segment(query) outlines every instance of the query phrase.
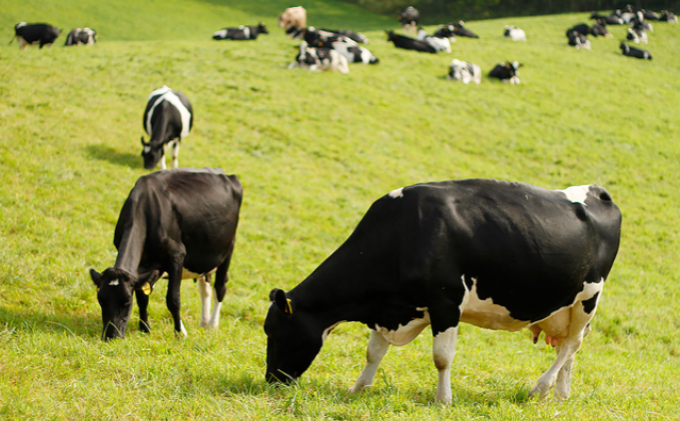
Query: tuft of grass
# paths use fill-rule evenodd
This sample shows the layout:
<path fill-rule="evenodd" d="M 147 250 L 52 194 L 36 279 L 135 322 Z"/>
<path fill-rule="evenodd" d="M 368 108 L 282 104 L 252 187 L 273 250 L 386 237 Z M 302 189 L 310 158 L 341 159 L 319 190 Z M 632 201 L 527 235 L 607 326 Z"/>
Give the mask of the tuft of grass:
<path fill-rule="evenodd" d="M 305 1 L 310 25 L 361 30 L 372 40 L 368 48 L 382 60 L 377 66 L 352 65 L 350 75 L 287 70 L 295 44 L 276 27 L 276 15 L 291 4 L 277 0 L 257 0 L 242 4 L 213 0 L 80 2 L 76 8 L 30 1 L 2 5 L 0 39 L 11 39 L 13 25 L 20 21 L 46 21 L 64 28 L 92 26 L 101 38 L 96 47 L 28 49 L 0 45 L 0 414 L 7 419 L 391 419 L 677 419 L 680 317 L 678 245 L 680 191 L 677 105 L 680 99 L 678 44 L 680 27 L 657 24 L 647 47 L 656 58 L 650 63 L 620 56 L 617 46 L 625 28 L 610 27 L 616 39 L 594 39 L 592 52 L 567 48 L 564 30 L 588 16 L 576 14 L 468 22 L 480 40 L 458 39 L 451 54 L 427 55 L 398 50 L 384 40 L 383 28 L 396 28 L 396 22 L 337 1 Z M 336 328 L 309 371 L 294 386 L 277 388 L 264 383 L 266 340 L 262 328 L 271 287 L 294 287 L 344 240 L 373 201 L 392 189 L 423 181 L 483 177 L 525 182 L 556 189 L 593 182 L 607 187 L 624 214 L 622 246 L 589 335 L 577 357 L 571 399 L 565 403 L 527 399 L 529 389 L 555 358 L 551 347 L 531 344 L 527 335 L 462 327 L 452 374 L 453 406 L 434 405 L 436 371 L 431 360 L 431 337 L 425 333 L 408 346 L 389 350 L 373 387 L 354 397 L 345 392 L 362 369 L 368 330 L 350 323 Z M 239 175 L 246 189 L 220 330 L 211 333 L 199 329 L 199 302 L 192 281 L 182 289 L 182 314 L 190 338 L 176 341 L 160 282 L 150 304 L 151 334 L 138 333 L 135 311 L 126 341 L 100 342 L 101 315 L 87 269 L 108 267 L 114 263 L 113 230 L 122 204 L 137 178 L 145 173 L 140 155 L 141 120 L 148 93 L 164 84 L 185 93 L 195 106 L 195 127 L 181 147 L 181 166 L 214 166 Z M 522 61 L 519 87 L 484 79 L 479 87 L 446 82 L 447 65 L 454 58 L 475 62 L 486 72 L 502 59 Z M 221 27 L 265 21 L 272 32 L 253 42 L 213 42 L 209 36 Z M 503 24 L 521 26 L 529 36 L 527 44 L 502 40 Z"/>

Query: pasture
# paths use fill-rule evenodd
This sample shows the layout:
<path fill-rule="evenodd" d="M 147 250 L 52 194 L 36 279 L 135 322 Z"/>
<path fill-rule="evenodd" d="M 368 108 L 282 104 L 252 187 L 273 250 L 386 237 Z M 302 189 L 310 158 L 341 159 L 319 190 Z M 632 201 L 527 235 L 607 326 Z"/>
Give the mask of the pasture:
<path fill-rule="evenodd" d="M 295 56 L 294 45 L 275 24 L 278 13 L 294 4 L 280 0 L 254 0 L 237 5 L 224 0 L 110 1 L 83 0 L 73 7 L 34 1 L 0 3 L 0 48 L 0 417 L 7 419 L 484 419 L 677 419 L 680 402 L 680 234 L 680 159 L 678 107 L 680 100 L 680 26 L 657 23 L 646 47 L 654 56 L 653 62 L 622 57 L 618 48 L 625 27 L 609 27 L 615 39 L 592 38 L 592 51 L 577 51 L 567 46 L 564 30 L 587 19 L 587 13 L 467 22 L 480 40 L 458 39 L 451 54 L 430 55 L 396 49 L 385 41 L 384 29 L 397 29 L 397 21 L 338 1 L 303 0 L 310 26 L 357 29 L 372 40 L 368 47 L 381 61 L 376 66 L 352 65 L 350 75 L 285 69 Z M 606 187 L 623 213 L 622 243 L 589 334 L 576 358 L 571 398 L 563 403 L 528 398 L 529 389 L 555 359 L 552 347 L 531 343 L 529 332 L 494 332 L 462 324 L 452 371 L 453 404 L 447 408 L 434 404 L 436 377 L 428 329 L 410 345 L 390 348 L 370 391 L 352 396 L 346 392 L 363 368 L 368 328 L 345 323 L 333 331 L 318 357 L 296 385 L 279 389 L 264 383 L 266 340 L 262 328 L 271 288 L 292 289 L 344 241 L 373 201 L 395 188 L 420 182 L 475 177 L 519 181 L 553 189 L 595 183 Z M 149 92 L 165 84 L 186 94 L 194 106 L 194 130 L 182 144 L 180 167 L 220 167 L 239 176 L 244 186 L 244 199 L 219 331 L 200 330 L 200 302 L 196 285 L 185 280 L 182 291 L 182 317 L 190 337 L 177 341 L 165 302 L 166 281 L 159 281 L 149 307 L 152 333 L 138 333 L 135 309 L 126 340 L 101 342 L 101 313 L 88 269 L 102 270 L 114 264 L 113 230 L 121 207 L 136 179 L 145 174 L 141 154 L 142 116 Z M 445 77 L 453 57 L 479 64 L 485 73 L 502 60 L 519 60 L 521 85 L 513 86 L 484 78 L 480 86 L 448 82 Z M 16 43 L 8 47 L 16 22 L 48 22 L 65 30 L 52 48 L 19 50 Z M 271 32 L 251 42 L 212 41 L 212 33 L 227 26 L 254 25 L 263 20 Z M 98 30 L 99 43 L 92 47 L 62 47 L 68 29 L 85 26 Z M 505 23 L 523 28 L 529 41 L 518 43 L 501 38 Z"/>

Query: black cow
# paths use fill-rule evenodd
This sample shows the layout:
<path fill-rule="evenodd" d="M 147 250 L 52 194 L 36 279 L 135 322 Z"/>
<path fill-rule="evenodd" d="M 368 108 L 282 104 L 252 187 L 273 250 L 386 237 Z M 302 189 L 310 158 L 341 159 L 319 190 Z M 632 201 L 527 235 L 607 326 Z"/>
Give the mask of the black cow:
<path fill-rule="evenodd" d="M 595 37 L 599 36 L 603 36 L 607 38 L 613 38 L 613 35 L 607 30 L 605 21 L 603 20 L 599 20 L 592 26 L 591 30 L 591 34 L 595 36 Z"/>
<path fill-rule="evenodd" d="M 288 382 L 301 376 L 311 364 L 332 329 L 342 322 L 355 321 L 366 324 L 371 330 L 366 366 L 350 391 L 356 392 L 371 384 L 382 358 L 390 345 L 406 345 L 430 324 L 432 329 L 434 362 L 439 374 L 436 400 L 451 402 L 450 373 L 459 322 L 463 321 L 484 328 L 515 331 L 528 327 L 535 336 L 544 330 L 548 342 L 556 345 L 557 357 L 552 367 L 541 376 L 531 393 L 545 396 L 556 382 L 555 394 L 559 399 L 568 397 L 574 357 L 586 333 L 619 247 L 621 213 L 605 189 L 596 185 L 573 187 L 563 190 L 548 190 L 525 184 L 475 179 L 424 184 L 397 189 L 373 203 L 350 237 L 305 280 L 287 293 L 280 289 L 273 289 L 264 328 L 268 337 L 266 379 L 271 382 Z"/>
<path fill-rule="evenodd" d="M 124 337 L 132 308 L 132 296 L 135 295 L 140 315 L 140 330 L 149 332 L 147 308 L 152 287 L 164 272 L 168 274 L 167 306 L 173 316 L 175 332 L 186 337 L 186 331 L 180 318 L 180 285 L 183 278 L 199 278 L 202 306 L 201 326 L 218 328 L 220 307 L 226 292 L 227 274 L 234 246 L 242 194 L 242 187 L 236 175 L 227 175 L 220 169 L 195 169 L 184 168 L 157 172 L 139 178 L 122 208 L 115 230 L 114 244 L 118 251 L 115 266 L 100 273 L 90 269 L 91 277 L 98 289 L 98 298 L 102 311 L 104 339 Z M 215 307 L 211 315 L 209 274 L 215 269 Z"/>
<path fill-rule="evenodd" d="M 613 14 L 609 16 L 604 16 L 600 15 L 596 12 L 592 12 L 590 19 L 601 20 L 605 23 L 609 25 L 620 25 L 624 24 L 624 21 L 618 16 L 614 14 Z"/>
<path fill-rule="evenodd" d="M 166 169 L 165 154 L 167 148 L 172 147 L 172 168 L 178 168 L 178 156 L 181 140 L 188 136 L 193 124 L 193 109 L 188 99 L 181 92 L 175 91 L 164 85 L 163 87 L 154 91 L 150 94 L 143 118 L 143 126 L 150 138 L 146 144 L 142 135 L 141 141 L 143 148 L 142 154 L 145 168 L 149 170 L 155 168 L 160 159 L 161 169 Z"/>
<path fill-rule="evenodd" d="M 33 24 L 27 24 L 25 21 L 15 25 L 15 37 L 13 37 L 9 44 L 13 42 L 15 38 L 18 39 L 19 46 L 21 50 L 25 49 L 27 45 L 39 44 L 39 48 L 41 48 L 45 45 L 52 45 L 61 33 L 61 30 L 48 24 L 41 23 Z"/>
<path fill-rule="evenodd" d="M 410 50 L 415 50 L 420 52 L 435 53 L 438 51 L 432 46 L 428 43 L 424 41 L 420 41 L 415 39 L 400 35 L 395 34 L 393 31 L 386 31 L 388 37 L 387 42 L 391 41 L 394 43 L 395 47 Z"/>
<path fill-rule="evenodd" d="M 678 20 L 677 16 L 674 13 L 664 10 L 661 13 L 660 19 L 658 20 L 663 21 L 664 21 L 668 23 L 677 24 Z"/>
<path fill-rule="evenodd" d="M 567 34 L 568 36 L 568 45 L 573 46 L 577 49 L 583 48 L 590 50 L 591 46 L 590 42 L 586 36 L 576 31 L 572 31 L 572 32 Z"/>
<path fill-rule="evenodd" d="M 94 45 L 97 39 L 96 31 L 90 28 L 80 28 L 72 29 L 69 33 L 65 42 L 65 46 L 83 45 Z"/>
<path fill-rule="evenodd" d="M 471 31 L 466 28 L 465 27 L 465 23 L 462 21 L 457 22 L 459 23 L 454 24 L 454 34 L 459 36 L 471 38 L 479 38 L 479 36 L 475 34 Z"/>
<path fill-rule="evenodd" d="M 584 23 L 580 23 L 571 28 L 569 28 L 566 32 L 566 36 L 569 37 L 572 32 L 577 32 L 585 36 L 590 35 L 592 31 L 591 29 L 588 25 Z"/>
<path fill-rule="evenodd" d="M 519 84 L 520 80 L 518 76 L 518 70 L 521 64 L 516 61 L 511 62 L 507 61 L 498 64 L 490 71 L 489 76 L 493 78 L 497 78 L 504 82 L 508 82 L 512 84 Z"/>
<path fill-rule="evenodd" d="M 648 51 L 631 47 L 622 42 L 620 46 L 623 55 L 640 59 L 647 59 L 652 60 L 652 55 Z"/>
<path fill-rule="evenodd" d="M 223 40 L 227 39 L 234 40 L 255 40 L 259 34 L 267 34 L 269 33 L 264 23 L 260 22 L 257 26 L 240 26 L 236 28 L 225 28 L 214 33 L 212 38 L 215 40 Z"/>
<path fill-rule="evenodd" d="M 419 24 L 419 14 L 418 10 L 411 6 L 407 6 L 404 10 L 398 17 L 404 31 L 405 32 L 414 32 Z"/>

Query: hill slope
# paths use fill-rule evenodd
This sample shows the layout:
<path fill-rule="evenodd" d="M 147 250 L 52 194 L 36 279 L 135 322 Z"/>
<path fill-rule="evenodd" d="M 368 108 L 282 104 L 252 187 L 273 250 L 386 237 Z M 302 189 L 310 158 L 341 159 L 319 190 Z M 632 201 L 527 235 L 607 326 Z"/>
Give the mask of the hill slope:
<path fill-rule="evenodd" d="M 20 52 L 16 45 L 0 47 L 0 242 L 0 414 L 15 418 L 181 418 L 237 417 L 244 419 L 299 417 L 417 419 L 487 416 L 499 419 L 547 418 L 559 411 L 569 417 L 641 419 L 656 413 L 671 418 L 677 406 L 680 313 L 677 259 L 680 193 L 677 105 L 680 99 L 678 44 L 680 27 L 656 24 L 648 48 L 656 57 L 651 63 L 622 57 L 617 48 L 625 28 L 611 28 L 616 39 L 595 39 L 592 52 L 567 48 L 564 30 L 587 16 L 571 15 L 468 22 L 480 40 L 458 39 L 451 54 L 427 55 L 398 50 L 384 41 L 383 28 L 396 28 L 396 22 L 339 2 L 304 2 L 312 25 L 362 30 L 371 40 L 370 49 L 382 61 L 376 66 L 352 65 L 350 75 L 286 70 L 297 45 L 276 26 L 276 16 L 290 3 L 260 0 L 237 7 L 220 1 L 100 2 L 85 0 L 72 8 L 30 2 L 5 4 L 0 19 L 0 39 L 11 39 L 13 25 L 20 21 L 47 21 L 65 29 L 90 25 L 99 31 L 101 42 L 92 48 L 53 47 Z M 553 351 L 542 346 L 533 349 L 527 336 L 463 327 L 453 373 L 454 407 L 433 407 L 435 380 L 428 333 L 407 347 L 391 349 L 373 391 L 353 398 L 344 394 L 362 367 L 367 329 L 349 324 L 338 327 L 298 387 L 278 390 L 262 383 L 266 342 L 261 328 L 271 287 L 294 287 L 346 238 L 373 200 L 395 188 L 422 181 L 483 177 L 525 182 L 549 188 L 596 183 L 607 187 L 624 214 L 623 243 L 591 332 L 577 358 L 572 400 L 564 405 L 526 401 L 528 390 L 553 360 Z M 101 317 L 87 268 L 103 269 L 114 263 L 113 230 L 122 202 L 143 170 L 141 156 L 142 116 L 148 93 L 164 84 L 185 93 L 195 106 L 195 129 L 182 145 L 180 166 L 218 166 L 239 175 L 246 189 L 222 327 L 215 333 L 198 329 L 199 303 L 191 281 L 183 289 L 183 316 L 191 337 L 176 342 L 160 284 L 150 306 L 153 332 L 148 336 L 132 332 L 126 341 L 100 343 Z M 479 87 L 446 82 L 447 65 L 454 58 L 476 62 L 487 72 L 497 61 L 516 59 L 523 63 L 520 86 L 503 85 L 485 78 Z M 260 22 L 266 21 L 272 32 L 251 43 L 214 42 L 210 34 L 225 26 Z M 505 23 L 523 27 L 530 41 L 515 44 L 500 37 Z"/>

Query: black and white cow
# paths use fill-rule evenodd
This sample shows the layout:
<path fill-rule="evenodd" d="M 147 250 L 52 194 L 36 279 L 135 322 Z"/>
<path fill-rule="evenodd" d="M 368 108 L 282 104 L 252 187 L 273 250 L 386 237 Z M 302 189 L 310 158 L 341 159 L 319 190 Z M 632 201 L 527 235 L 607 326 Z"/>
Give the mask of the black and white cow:
<path fill-rule="evenodd" d="M 349 73 L 349 68 L 347 58 L 332 48 L 314 48 L 310 47 L 303 40 L 298 48 L 299 52 L 294 61 L 289 64 L 288 69 L 292 69 L 297 67 L 313 71 L 318 71 L 333 70 L 345 74 Z"/>
<path fill-rule="evenodd" d="M 573 32 L 577 32 L 585 36 L 589 35 L 592 31 L 590 27 L 586 24 L 584 23 L 580 23 L 571 28 L 569 28 L 566 32 L 566 36 L 569 37 Z"/>
<path fill-rule="evenodd" d="M 568 39 L 568 45 L 573 46 L 577 49 L 583 48 L 589 50 L 591 49 L 591 44 L 589 40 L 588 40 L 586 36 L 576 31 L 572 31 L 571 33 L 567 33 Z"/>
<path fill-rule="evenodd" d="M 450 41 L 448 37 L 440 37 L 432 36 L 428 35 L 424 29 L 419 27 L 417 31 L 416 39 L 420 41 L 424 41 L 431 45 L 436 51 L 443 51 L 447 53 L 451 53 L 451 48 Z"/>
<path fill-rule="evenodd" d="M 16 37 L 21 50 L 25 50 L 26 46 L 38 44 L 40 49 L 45 45 L 49 45 L 51 46 L 61 33 L 61 30 L 51 25 L 42 23 L 30 24 L 23 22 L 15 25 L 15 35 L 10 42 L 10 45 Z"/>
<path fill-rule="evenodd" d="M 85 27 L 87 28 L 76 28 L 71 30 L 68 35 L 64 46 L 85 45 L 94 45 L 97 40 L 97 35 L 95 30 Z"/>
<path fill-rule="evenodd" d="M 677 16 L 673 13 L 666 10 L 663 10 L 659 19 L 660 21 L 664 21 L 668 23 L 674 24 L 678 24 L 678 20 Z"/>
<path fill-rule="evenodd" d="M 640 59 L 647 59 L 652 60 L 652 56 L 650 52 L 644 50 L 631 47 L 626 44 L 622 42 L 620 45 L 621 50 L 623 55 Z"/>
<path fill-rule="evenodd" d="M 630 25 L 632 21 L 636 16 L 636 13 L 634 13 L 630 11 L 623 12 L 619 9 L 618 9 L 613 12 L 613 15 L 618 17 L 622 19 L 624 23 Z"/>
<path fill-rule="evenodd" d="M 434 54 L 438 52 L 434 47 L 427 42 L 418 40 L 408 37 L 401 35 L 396 34 L 391 30 L 386 32 L 388 37 L 387 42 L 391 41 L 394 43 L 395 47 L 409 50 L 413 50 L 421 52 L 425 52 Z"/>
<path fill-rule="evenodd" d="M 641 29 L 629 28 L 628 27 L 627 32 L 626 39 L 635 42 L 633 43 L 638 43 L 643 42 L 641 43 L 647 44 L 648 42 L 648 37 L 645 31 Z"/>
<path fill-rule="evenodd" d="M 457 80 L 467 84 L 471 81 L 477 84 L 481 84 L 481 74 L 482 76 L 481 68 L 475 64 L 454 59 L 450 64 L 449 68 L 449 72 L 447 76 L 447 80 Z"/>
<path fill-rule="evenodd" d="M 166 149 L 172 147 L 172 168 L 177 168 L 180 143 L 189 133 L 193 124 L 193 111 L 192 106 L 185 95 L 164 85 L 150 94 L 143 118 L 143 127 L 150 137 L 149 142 L 145 142 L 143 135 L 141 141 L 143 148 L 142 154 L 145 168 L 149 170 L 154 169 L 160 160 L 161 169 L 166 169 L 165 155 Z"/>
<path fill-rule="evenodd" d="M 402 30 L 406 33 L 414 32 L 419 24 L 419 14 L 418 10 L 411 6 L 407 6 L 398 17 L 400 22 L 402 26 Z"/>
<path fill-rule="evenodd" d="M 370 42 L 367 37 L 360 33 L 345 29 L 341 29 L 335 30 L 321 28 L 320 31 L 323 31 L 337 34 L 348 38 L 358 43 L 367 44 Z"/>
<path fill-rule="evenodd" d="M 515 27 L 511 25 L 504 25 L 504 38 L 510 39 L 514 41 L 526 41 L 526 37 L 525 33 L 522 29 Z"/>
<path fill-rule="evenodd" d="M 590 19 L 601 20 L 608 25 L 623 25 L 624 23 L 623 19 L 614 14 L 613 14 L 609 16 L 604 16 L 600 15 L 596 12 L 592 12 Z"/>
<path fill-rule="evenodd" d="M 608 30 L 606 27 L 606 24 L 604 20 L 599 20 L 592 26 L 591 30 L 591 34 L 595 36 L 595 37 L 602 36 L 603 36 L 607 38 L 613 38 L 613 36 Z"/>
<path fill-rule="evenodd" d="M 344 56 L 348 63 L 352 63 L 375 64 L 379 63 L 379 59 L 372 54 L 367 48 L 361 46 L 348 44 L 344 42 L 335 42 L 331 44 L 333 50 Z"/>
<path fill-rule="evenodd" d="M 321 29 L 317 29 L 314 27 L 308 27 L 306 28 L 298 28 L 289 34 L 290 37 L 294 39 L 300 39 L 306 42 L 308 46 L 312 47 L 329 48 L 333 48 L 332 45 L 337 42 L 342 42 L 351 46 L 358 46 L 357 42 L 347 36 Z"/>
<path fill-rule="evenodd" d="M 453 23 L 448 23 L 444 25 L 440 25 L 433 35 L 434 37 L 443 38 L 449 38 L 450 42 L 455 42 L 455 28 Z"/>
<path fill-rule="evenodd" d="M 465 24 L 463 21 L 459 21 L 459 22 L 454 24 L 454 34 L 458 36 L 466 37 L 471 38 L 479 38 L 479 36 L 475 34 L 471 31 L 466 28 L 465 29 Z"/>
<path fill-rule="evenodd" d="M 104 339 L 124 337 L 131 312 L 133 295 L 135 295 L 140 315 L 140 330 L 149 332 L 147 307 L 154 284 L 165 272 L 168 276 L 167 305 L 173 317 L 175 332 L 186 337 L 186 331 L 180 317 L 180 285 L 183 278 L 198 279 L 202 305 L 200 326 L 218 328 L 220 307 L 226 292 L 227 274 L 233 252 L 242 196 L 242 187 L 237 176 L 227 175 L 220 169 L 182 169 L 155 172 L 139 178 L 124 204 L 115 229 L 114 244 L 118 251 L 115 265 L 101 273 L 90 269 L 91 278 L 99 290 L 97 295 L 102 311 Z M 215 290 L 215 308 L 210 313 L 210 274 L 216 270 L 214 286 Z"/>
<path fill-rule="evenodd" d="M 638 12 L 635 18 L 630 23 L 633 28 L 634 29 L 639 30 L 643 30 L 651 32 L 653 32 L 653 25 L 645 20 L 644 19 L 642 15 L 642 12 Z"/>
<path fill-rule="evenodd" d="M 575 354 L 586 334 L 619 247 L 621 214 L 606 190 L 598 185 L 572 187 L 562 190 L 548 190 L 526 184 L 475 179 L 415 185 L 395 190 L 375 202 L 346 241 L 300 284 L 288 292 L 274 288 L 270 294 L 271 304 L 263 327 L 268 337 L 266 379 L 271 382 L 289 382 L 303 375 L 319 352 L 332 329 L 342 322 L 359 321 L 371 328 L 366 365 L 350 392 L 357 392 L 372 384 L 379 365 L 390 344 L 398 346 L 411 342 L 430 324 L 432 332 L 434 364 L 440 375 L 435 399 L 447 403 L 451 401 L 450 369 L 454 354 L 459 323 L 464 322 L 488 329 L 515 331 L 528 327 L 535 337 L 542 331 L 558 353 L 555 362 L 539 379 L 530 393 L 545 396 L 554 384 L 557 399 L 568 398 Z"/>
<path fill-rule="evenodd" d="M 493 78 L 497 78 L 504 82 L 508 82 L 512 84 L 519 84 L 520 82 L 518 69 L 522 65 L 516 61 L 511 62 L 505 62 L 497 64 L 494 68 L 490 71 L 489 76 Z"/>
<path fill-rule="evenodd" d="M 213 34 L 213 40 L 223 40 L 227 39 L 234 40 L 256 40 L 259 34 L 267 34 L 269 33 L 264 23 L 260 22 L 257 26 L 240 26 L 236 28 L 225 28 Z"/>

